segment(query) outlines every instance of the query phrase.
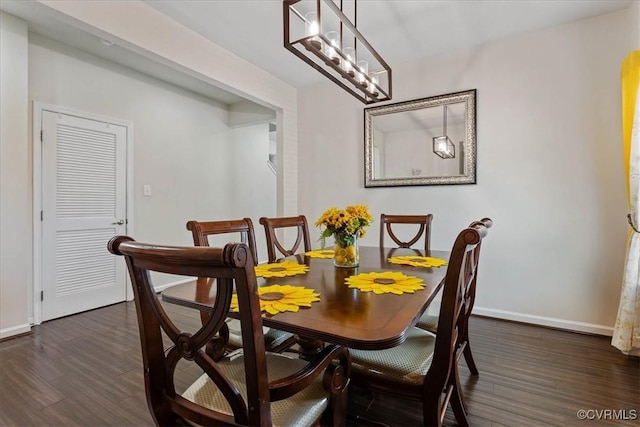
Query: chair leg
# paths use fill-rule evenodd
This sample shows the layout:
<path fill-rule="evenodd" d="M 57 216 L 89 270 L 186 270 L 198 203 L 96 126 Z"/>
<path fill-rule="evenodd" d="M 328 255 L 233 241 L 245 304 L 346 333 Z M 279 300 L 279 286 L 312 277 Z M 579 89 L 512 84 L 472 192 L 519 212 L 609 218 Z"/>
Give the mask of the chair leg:
<path fill-rule="evenodd" d="M 455 376 L 455 387 L 465 413 L 466 413 L 468 409 L 464 398 L 464 393 L 462 388 L 460 379 L 459 374 L 459 366 L 455 366 L 455 371 L 451 374 Z"/>
<path fill-rule="evenodd" d="M 348 401 L 348 389 L 346 389 L 336 395 L 331 395 L 328 408 L 325 411 L 321 419 L 321 425 L 325 426 L 338 427 L 346 426 L 347 409 Z"/>
<path fill-rule="evenodd" d="M 477 368 L 471 352 L 469 340 L 467 339 L 466 345 L 463 351 L 463 354 L 468 367 L 472 375 L 477 376 L 479 375 L 479 372 Z"/>
<path fill-rule="evenodd" d="M 202 325 L 206 324 L 209 318 L 209 312 L 204 311 L 200 311 L 200 316 Z"/>
<path fill-rule="evenodd" d="M 322 425 L 337 427 L 346 426 L 348 399 L 351 372 L 350 367 L 351 360 L 347 348 L 342 348 L 343 352 L 337 356 L 334 364 L 329 364 L 326 369 L 323 378 L 323 386 L 325 390 L 330 392 L 328 405 L 323 414 L 321 420 Z"/>
<path fill-rule="evenodd" d="M 458 425 L 468 427 L 469 423 L 463 401 L 459 391 L 457 388 L 454 388 L 452 396 L 450 401 L 454 415 L 458 424 Z"/>
<path fill-rule="evenodd" d="M 452 409 L 458 425 L 463 426 L 469 426 L 469 422 L 467 416 L 467 410 L 463 395 L 462 389 L 461 385 L 457 366 L 454 366 L 452 374 L 454 378 L 454 385 L 452 395 L 450 401 Z"/>
<path fill-rule="evenodd" d="M 442 393 L 438 391 L 434 393 L 431 389 L 424 397 L 423 406 L 423 422 L 424 426 L 437 427 L 442 427 L 442 412 L 447 409 L 442 407 L 440 400 Z"/>

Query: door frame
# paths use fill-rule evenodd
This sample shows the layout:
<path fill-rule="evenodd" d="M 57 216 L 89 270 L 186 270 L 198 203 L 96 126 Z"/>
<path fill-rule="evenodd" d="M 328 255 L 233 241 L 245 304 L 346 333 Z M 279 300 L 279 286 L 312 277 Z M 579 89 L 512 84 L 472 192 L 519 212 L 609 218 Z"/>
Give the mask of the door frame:
<path fill-rule="evenodd" d="M 42 302 L 39 297 L 43 289 L 42 274 L 42 223 L 40 218 L 42 209 L 42 146 L 40 138 L 43 110 L 87 119 L 112 123 L 126 128 L 126 212 L 127 220 L 126 231 L 127 235 L 134 235 L 134 208 L 133 163 L 133 122 L 81 111 L 55 105 L 49 104 L 34 100 L 32 109 L 33 113 L 32 128 L 33 170 L 33 283 L 33 307 L 31 325 L 39 325 L 42 321 Z M 127 274 L 126 279 L 126 300 L 130 301 L 134 298 L 130 279 Z"/>

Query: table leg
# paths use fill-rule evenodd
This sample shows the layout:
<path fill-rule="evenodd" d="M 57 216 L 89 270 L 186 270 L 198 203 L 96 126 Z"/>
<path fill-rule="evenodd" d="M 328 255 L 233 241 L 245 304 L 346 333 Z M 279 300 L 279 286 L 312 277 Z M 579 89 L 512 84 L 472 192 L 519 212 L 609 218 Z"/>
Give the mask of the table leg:
<path fill-rule="evenodd" d="M 312 360 L 322 351 L 324 347 L 324 343 L 318 340 L 305 337 L 304 336 L 296 335 L 296 342 L 300 348 L 300 358 L 304 360 Z"/>

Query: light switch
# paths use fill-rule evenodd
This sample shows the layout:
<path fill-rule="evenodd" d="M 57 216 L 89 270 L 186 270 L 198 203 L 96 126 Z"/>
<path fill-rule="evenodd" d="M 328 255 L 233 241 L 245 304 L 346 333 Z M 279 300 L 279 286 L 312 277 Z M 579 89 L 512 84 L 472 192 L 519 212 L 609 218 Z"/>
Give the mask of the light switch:
<path fill-rule="evenodd" d="M 152 194 L 152 188 L 150 184 L 144 184 L 143 191 L 144 196 L 151 196 Z"/>

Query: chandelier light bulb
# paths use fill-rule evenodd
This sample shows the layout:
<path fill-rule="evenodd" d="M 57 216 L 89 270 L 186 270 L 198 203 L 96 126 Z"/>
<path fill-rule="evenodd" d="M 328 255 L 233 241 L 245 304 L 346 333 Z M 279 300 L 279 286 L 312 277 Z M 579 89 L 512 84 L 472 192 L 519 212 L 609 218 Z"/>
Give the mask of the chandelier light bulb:
<path fill-rule="evenodd" d="M 379 76 L 375 75 L 371 77 L 372 82 L 369 86 L 369 89 L 372 95 L 372 96 L 377 97 L 379 94 L 378 88 L 379 82 Z"/>
<path fill-rule="evenodd" d="M 318 20 L 316 12 L 309 12 L 304 16 L 305 22 L 305 32 L 306 36 L 314 36 L 308 42 L 316 49 L 320 50 L 322 46 L 321 40 L 317 36 L 320 32 Z"/>
<path fill-rule="evenodd" d="M 343 49 L 343 53 L 346 59 L 343 59 L 342 64 L 343 69 L 349 76 L 354 77 L 355 73 L 353 65 L 355 63 L 356 53 L 355 49 L 352 47 L 347 47 Z"/>
<path fill-rule="evenodd" d="M 326 54 L 329 59 L 336 64 L 336 65 L 340 63 L 340 56 L 338 52 L 339 48 L 339 33 L 335 31 L 330 31 L 325 34 L 329 43 L 326 47 Z"/>
<path fill-rule="evenodd" d="M 357 62 L 357 66 L 359 70 L 358 77 L 358 81 L 363 88 L 367 88 L 368 84 L 366 77 L 368 74 L 368 69 L 369 65 L 367 60 L 361 60 Z"/>

